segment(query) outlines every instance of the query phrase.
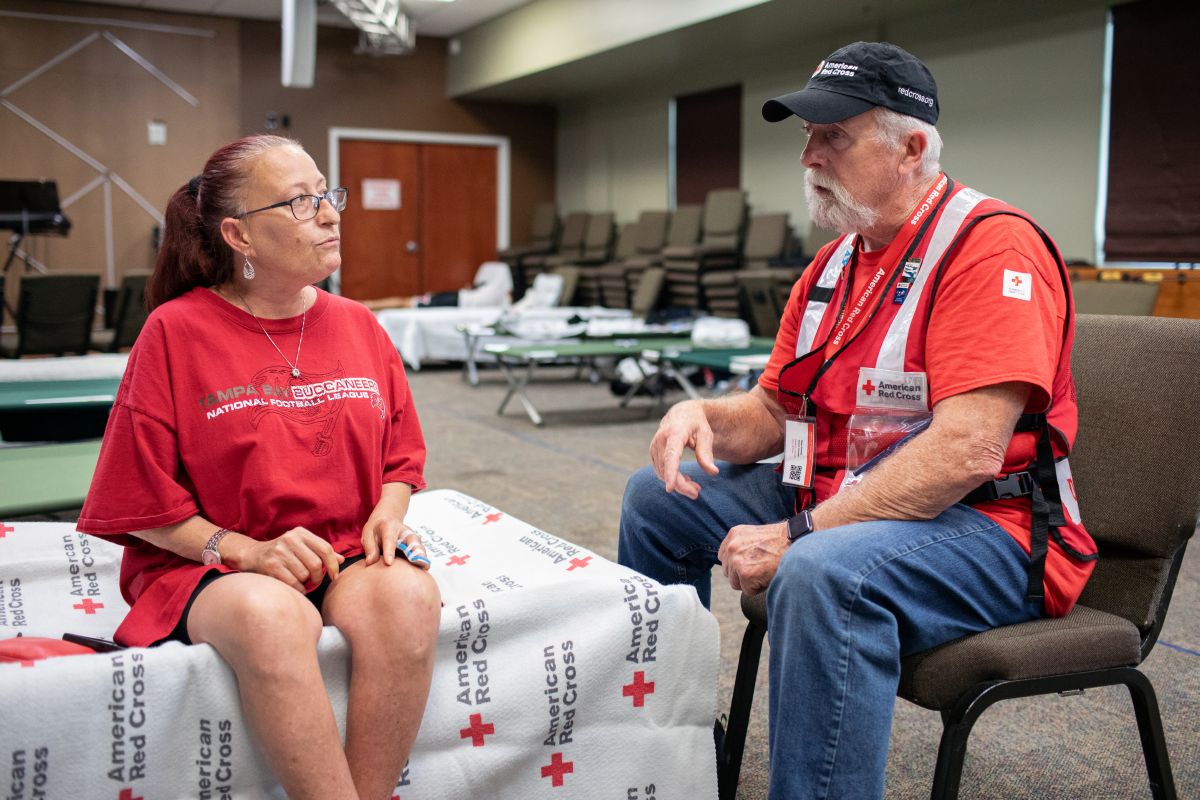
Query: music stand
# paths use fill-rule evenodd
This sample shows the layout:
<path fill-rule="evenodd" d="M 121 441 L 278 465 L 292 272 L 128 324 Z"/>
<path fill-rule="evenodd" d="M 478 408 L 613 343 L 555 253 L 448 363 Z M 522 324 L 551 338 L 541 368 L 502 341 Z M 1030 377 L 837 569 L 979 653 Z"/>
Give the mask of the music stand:
<path fill-rule="evenodd" d="M 52 181 L 34 181 L 0 180 L 0 229 L 11 229 L 15 234 L 10 240 L 10 252 L 4 264 L 2 272 L 7 274 L 24 237 L 31 234 L 52 233 L 65 236 L 71 224 L 62 212 L 59 202 L 56 183 Z"/>

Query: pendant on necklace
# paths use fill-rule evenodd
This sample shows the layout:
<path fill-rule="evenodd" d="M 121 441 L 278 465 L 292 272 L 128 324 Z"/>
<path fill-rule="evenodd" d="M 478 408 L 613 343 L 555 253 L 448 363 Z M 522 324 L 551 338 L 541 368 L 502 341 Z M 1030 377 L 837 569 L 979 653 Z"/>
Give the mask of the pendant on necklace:
<path fill-rule="evenodd" d="M 291 368 L 291 376 L 298 379 L 301 375 L 300 370 L 296 367 Z"/>

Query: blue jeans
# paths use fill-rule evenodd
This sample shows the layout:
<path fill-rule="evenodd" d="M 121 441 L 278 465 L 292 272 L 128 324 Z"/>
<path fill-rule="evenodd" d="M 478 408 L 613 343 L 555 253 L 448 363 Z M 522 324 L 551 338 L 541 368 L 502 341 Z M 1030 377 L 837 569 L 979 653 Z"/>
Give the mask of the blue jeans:
<path fill-rule="evenodd" d="M 970 633 L 1037 618 L 1041 609 L 1025 600 L 1028 557 L 1012 537 L 991 520 L 967 506 L 955 505 L 930 521 L 877 521 L 818 531 L 800 539 L 787 550 L 767 591 L 770 653 L 769 725 L 772 799 L 819 798 L 881 798 L 901 658 Z M 623 500 L 618 561 L 664 583 L 691 583 L 706 606 L 710 598 L 709 574 L 728 529 L 736 525 L 773 523 L 793 514 L 792 491 L 783 486 L 771 465 L 738 466 L 721 462 L 719 476 L 708 476 L 690 461 L 682 467 L 702 488 L 697 501 L 666 492 L 648 467 L 630 477 Z"/>

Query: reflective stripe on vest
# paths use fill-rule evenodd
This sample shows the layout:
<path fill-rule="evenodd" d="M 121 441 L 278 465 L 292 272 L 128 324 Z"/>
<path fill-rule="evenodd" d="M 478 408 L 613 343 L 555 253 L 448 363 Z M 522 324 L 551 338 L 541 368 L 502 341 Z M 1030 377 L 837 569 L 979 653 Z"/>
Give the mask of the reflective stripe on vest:
<path fill-rule="evenodd" d="M 832 292 L 853 253 L 856 236 L 852 234 L 844 237 L 828 259 L 816 285 Z M 816 334 L 829 302 L 810 299 L 807 303 L 799 331 L 796 348 L 796 357 L 799 358 L 812 350 Z"/>
<path fill-rule="evenodd" d="M 910 327 L 917 307 L 930 277 L 935 271 L 945 252 L 966 219 L 979 203 L 992 198 L 969 188 L 963 188 L 949 200 L 929 239 L 929 243 L 922 258 L 921 266 L 913 285 L 890 325 L 875 363 L 876 368 L 903 373 Z"/>

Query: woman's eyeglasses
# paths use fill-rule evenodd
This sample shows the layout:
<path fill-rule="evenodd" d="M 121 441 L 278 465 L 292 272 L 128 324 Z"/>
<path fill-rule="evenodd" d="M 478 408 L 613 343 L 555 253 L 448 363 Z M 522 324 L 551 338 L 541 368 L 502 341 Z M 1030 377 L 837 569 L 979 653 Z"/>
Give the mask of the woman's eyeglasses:
<path fill-rule="evenodd" d="M 348 190 L 341 187 L 328 190 L 320 195 L 306 194 L 301 194 L 286 200 L 235 215 L 233 219 L 241 219 L 249 215 L 263 211 L 285 206 L 289 207 L 296 220 L 302 221 L 314 218 L 317 214 L 322 200 L 328 202 L 335 211 L 340 212 L 346 208 L 348 196 Z"/>

